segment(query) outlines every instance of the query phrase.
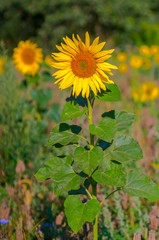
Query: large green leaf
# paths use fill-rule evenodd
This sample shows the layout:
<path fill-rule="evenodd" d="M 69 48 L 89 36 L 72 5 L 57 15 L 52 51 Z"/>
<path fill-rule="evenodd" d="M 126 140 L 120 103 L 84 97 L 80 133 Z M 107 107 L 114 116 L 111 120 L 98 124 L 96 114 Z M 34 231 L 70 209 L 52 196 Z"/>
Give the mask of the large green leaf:
<path fill-rule="evenodd" d="M 83 171 L 85 173 L 89 175 L 91 175 L 94 170 L 98 167 L 103 158 L 103 151 L 99 146 L 98 148 L 97 146 L 90 150 L 85 150 L 84 148 L 80 147 L 76 148 L 75 152 L 74 153 L 74 160 L 77 164 Z"/>
<path fill-rule="evenodd" d="M 120 101 L 121 99 L 120 92 L 116 84 L 110 84 L 106 83 L 106 91 L 103 91 L 96 96 L 97 99 L 102 101 L 113 102 Z"/>
<path fill-rule="evenodd" d="M 112 110 L 111 111 L 103 113 L 102 116 L 103 117 L 109 117 L 113 119 L 115 119 L 115 120 L 117 124 L 117 130 L 120 131 L 124 130 L 130 127 L 134 121 L 136 116 L 134 113 L 128 113 L 124 111 Z"/>
<path fill-rule="evenodd" d="M 142 156 L 142 151 L 139 145 L 133 138 L 126 136 L 118 136 L 115 140 L 113 144 L 114 145 L 110 147 L 112 148 L 109 153 L 110 155 L 111 160 L 115 160 L 121 163 L 125 162 L 126 161 L 133 160 L 137 160 L 142 159 L 143 155 Z M 108 150 L 109 152 L 109 149 Z"/>
<path fill-rule="evenodd" d="M 120 131 L 124 130 L 130 127 L 134 121 L 136 116 L 134 113 L 128 113 L 124 111 L 115 111 L 115 118 L 117 125 L 117 130 Z"/>
<path fill-rule="evenodd" d="M 100 121 L 99 126 L 96 126 L 93 124 L 90 125 L 89 130 L 91 134 L 96 135 L 101 139 L 108 142 L 111 142 L 114 137 L 117 130 L 117 128 L 115 120 L 111 118 L 107 117 L 104 118 Z"/>
<path fill-rule="evenodd" d="M 125 187 L 124 186 L 124 191 L 133 196 L 137 196 L 146 198 L 150 201 L 154 201 L 159 200 L 159 186 L 158 186 L 153 182 L 146 176 L 143 174 L 138 170 L 134 171 L 130 171 L 127 175 L 127 183 Z"/>
<path fill-rule="evenodd" d="M 55 192 L 58 195 L 62 193 L 63 192 L 71 190 L 78 189 L 80 184 L 80 176 L 79 176 L 74 172 L 72 167 L 69 163 L 68 157 L 66 157 L 63 159 L 55 156 L 51 156 L 53 157 L 47 161 L 38 171 L 35 175 L 35 176 L 39 181 L 43 181 L 49 178 L 52 178 L 53 182 L 54 182 L 56 187 Z"/>
<path fill-rule="evenodd" d="M 95 171 L 93 175 L 92 176 L 94 180 L 100 184 L 107 185 L 109 185 L 119 187 L 124 186 L 126 183 L 126 178 L 124 172 L 122 170 L 121 164 L 115 164 L 111 162 L 111 166 L 110 168 L 105 170 L 106 171 L 101 171 L 99 170 Z"/>
<path fill-rule="evenodd" d="M 91 222 L 95 219 L 96 215 L 100 212 L 101 209 L 100 204 L 96 199 L 92 199 L 89 201 L 85 203 L 81 203 L 81 201 L 79 197 L 77 196 L 69 196 L 65 201 L 64 205 L 65 207 L 65 212 L 68 222 L 69 225 L 74 232 L 77 233 L 81 228 L 86 221 Z"/>
<path fill-rule="evenodd" d="M 80 117 L 84 115 L 87 111 L 87 107 L 86 106 L 81 110 L 78 104 L 70 103 L 72 102 L 67 102 L 64 107 L 63 110 L 61 118 L 61 121 L 64 121 Z"/>
<path fill-rule="evenodd" d="M 49 136 L 48 141 L 46 145 L 48 146 L 52 146 L 56 144 L 66 145 L 72 143 L 78 143 L 78 139 L 77 134 L 81 131 L 81 127 L 80 127 L 76 125 L 69 125 L 65 123 L 61 123 L 61 124 L 52 129 L 52 130 Z"/>

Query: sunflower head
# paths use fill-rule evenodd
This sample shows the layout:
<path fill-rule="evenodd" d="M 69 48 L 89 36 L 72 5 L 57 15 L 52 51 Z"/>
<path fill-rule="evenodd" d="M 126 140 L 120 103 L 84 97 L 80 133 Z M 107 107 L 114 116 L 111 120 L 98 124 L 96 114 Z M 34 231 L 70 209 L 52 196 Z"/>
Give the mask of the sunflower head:
<path fill-rule="evenodd" d="M 127 59 L 127 54 L 123 52 L 119 52 L 117 55 L 117 57 L 118 61 L 123 62 L 125 62 Z"/>
<path fill-rule="evenodd" d="M 125 63 L 121 63 L 118 65 L 118 69 L 120 73 L 126 73 L 128 70 L 128 65 Z"/>
<path fill-rule="evenodd" d="M 27 74 L 33 75 L 33 76 L 38 72 L 40 65 L 38 65 L 42 62 L 43 58 L 42 49 L 38 48 L 36 43 L 33 43 L 28 40 L 26 41 L 20 41 L 17 48 L 14 49 L 13 58 L 14 63 L 17 70 L 24 75 Z"/>
<path fill-rule="evenodd" d="M 139 69 L 142 65 L 142 57 L 135 55 L 133 55 L 130 59 L 130 65 L 132 68 Z"/>
<path fill-rule="evenodd" d="M 151 53 L 150 48 L 146 45 L 142 45 L 139 49 L 139 53 L 142 55 L 147 56 L 147 57 L 151 55 Z"/>
<path fill-rule="evenodd" d="M 107 74 L 112 75 L 111 69 L 117 69 L 117 67 L 104 61 L 111 57 L 111 53 L 115 50 L 114 49 L 101 51 L 105 44 L 105 42 L 99 43 L 99 37 L 97 37 L 91 45 L 90 41 L 90 37 L 87 31 L 85 37 L 85 44 L 77 34 L 77 39 L 73 34 L 72 39 L 67 37 L 63 39 L 65 43 L 61 43 L 61 46 L 56 46 L 59 51 L 58 53 L 53 53 L 52 55 L 55 61 L 51 64 L 54 68 L 59 69 L 53 75 L 57 81 L 54 83 L 58 83 L 61 90 L 68 88 L 73 86 L 73 94 L 76 98 L 82 92 L 82 96 L 88 98 L 91 90 L 92 90 L 96 96 L 99 90 L 101 93 L 101 89 L 106 90 L 104 82 L 109 83 L 114 83 L 109 78 Z"/>

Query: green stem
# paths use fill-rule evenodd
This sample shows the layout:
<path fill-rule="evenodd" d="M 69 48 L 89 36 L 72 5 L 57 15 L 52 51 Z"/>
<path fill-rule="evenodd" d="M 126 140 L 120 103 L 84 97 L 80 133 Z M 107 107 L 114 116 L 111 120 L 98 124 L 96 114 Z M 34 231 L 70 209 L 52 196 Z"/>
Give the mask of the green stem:
<path fill-rule="evenodd" d="M 93 229 L 94 240 L 98 240 L 98 216 L 97 214 L 94 222 Z M 89 99 L 88 99 L 89 114 L 88 117 L 89 124 L 90 126 L 93 122 L 92 119 L 92 115 L 93 107 L 94 99 L 91 104 L 91 100 Z M 93 198 L 96 199 L 96 184 L 97 186 L 96 182 L 93 182 L 92 185 Z M 94 134 L 93 136 L 90 132 L 90 145 L 93 145 L 94 147 Z"/>
<path fill-rule="evenodd" d="M 122 187 L 119 187 L 106 196 L 106 198 L 102 201 L 100 205 L 102 206 L 105 200 L 109 198 L 112 194 L 122 189 Z"/>
<path fill-rule="evenodd" d="M 83 185 L 82 185 L 90 199 L 93 199 L 92 195 L 90 193 L 87 188 Z"/>
<path fill-rule="evenodd" d="M 94 240 L 98 240 L 98 215 L 96 215 L 95 222 L 94 223 L 93 230 Z"/>
<path fill-rule="evenodd" d="M 89 115 L 88 116 L 89 125 L 91 125 L 93 123 L 92 118 L 93 104 L 92 105 L 90 99 L 88 99 Z M 94 145 L 94 135 L 90 134 L 90 144 L 93 145 Z"/>
<path fill-rule="evenodd" d="M 89 143 L 86 138 L 83 137 L 77 134 L 76 136 L 79 138 L 83 139 L 86 143 L 87 142 L 88 145 Z"/>

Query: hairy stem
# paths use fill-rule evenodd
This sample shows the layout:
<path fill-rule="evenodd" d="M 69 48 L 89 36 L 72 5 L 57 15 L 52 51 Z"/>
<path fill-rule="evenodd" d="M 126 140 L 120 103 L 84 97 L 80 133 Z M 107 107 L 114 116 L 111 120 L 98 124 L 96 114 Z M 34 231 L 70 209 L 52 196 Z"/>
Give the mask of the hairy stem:
<path fill-rule="evenodd" d="M 89 124 L 90 125 L 93 123 L 92 116 L 93 107 L 94 99 L 91 104 L 91 100 L 89 98 L 88 100 L 89 114 L 88 118 Z M 94 222 L 93 229 L 94 240 L 98 240 L 98 216 L 97 214 Z M 93 198 L 96 199 L 96 184 L 97 186 L 96 182 L 93 182 L 92 185 Z M 94 134 L 93 136 L 90 132 L 90 145 L 93 145 L 94 147 Z"/>
<path fill-rule="evenodd" d="M 105 200 L 109 198 L 112 194 L 122 189 L 122 187 L 119 187 L 106 196 L 106 198 L 101 202 L 101 206 L 102 206 Z"/>

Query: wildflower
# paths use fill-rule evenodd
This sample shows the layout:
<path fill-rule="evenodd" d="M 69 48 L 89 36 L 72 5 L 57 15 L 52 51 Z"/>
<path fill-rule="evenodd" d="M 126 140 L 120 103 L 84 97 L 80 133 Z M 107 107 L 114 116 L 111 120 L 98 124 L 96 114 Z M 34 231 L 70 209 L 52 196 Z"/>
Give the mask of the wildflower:
<path fill-rule="evenodd" d="M 159 64 L 159 54 L 154 55 L 154 59 L 153 57 L 155 63 L 158 64 Z"/>
<path fill-rule="evenodd" d="M 152 166 L 155 168 L 153 169 L 158 169 L 159 167 L 159 163 L 152 163 Z"/>
<path fill-rule="evenodd" d="M 151 60 L 147 58 L 143 58 L 142 61 L 142 66 L 145 70 L 149 70 L 150 69 L 152 65 Z"/>
<path fill-rule="evenodd" d="M 2 74 L 4 69 L 4 58 L 2 57 L 0 57 L 0 74 Z"/>
<path fill-rule="evenodd" d="M 159 95 L 159 88 L 156 83 L 155 83 L 148 81 L 147 82 L 143 82 L 140 87 L 137 88 L 133 90 L 132 95 L 134 99 L 134 100 L 142 102 L 150 101 L 154 101 Z"/>
<path fill-rule="evenodd" d="M 53 60 L 51 56 L 49 55 L 48 54 L 45 58 L 45 60 L 44 60 L 47 65 L 52 68 L 52 62 Z"/>
<path fill-rule="evenodd" d="M 128 65 L 126 63 L 122 63 L 118 65 L 118 69 L 120 73 L 126 73 L 128 70 Z"/>
<path fill-rule="evenodd" d="M 38 193 L 38 197 L 41 199 L 44 199 L 44 195 L 40 193 Z"/>
<path fill-rule="evenodd" d="M 123 52 L 119 52 L 117 55 L 117 59 L 121 62 L 125 62 L 127 59 L 127 54 Z"/>
<path fill-rule="evenodd" d="M 142 55 L 146 56 L 150 56 L 151 54 L 150 48 L 148 46 L 144 45 L 139 48 L 139 53 Z"/>
<path fill-rule="evenodd" d="M 0 223 L 1 225 L 8 224 L 10 222 L 8 220 L 4 219 L 0 219 Z"/>
<path fill-rule="evenodd" d="M 159 46 L 155 45 L 152 45 L 150 49 L 152 55 L 154 55 L 158 53 L 159 53 Z"/>
<path fill-rule="evenodd" d="M 139 69 L 142 65 L 142 58 L 140 56 L 134 55 L 133 55 L 130 60 L 130 66 L 136 69 Z"/>
<path fill-rule="evenodd" d="M 90 44 L 90 37 L 87 31 L 85 37 L 85 44 L 77 34 L 77 40 L 74 35 L 72 36 L 72 40 L 66 36 L 66 38 L 62 38 L 66 44 L 61 43 L 61 46 L 56 46 L 60 52 L 52 55 L 56 62 L 53 62 L 52 66 L 55 68 L 60 69 L 52 75 L 58 80 L 54 84 L 58 83 L 61 90 L 68 88 L 73 85 L 73 94 L 76 98 L 82 92 L 82 96 L 88 98 L 90 93 L 90 88 L 97 96 L 97 91 L 101 92 L 101 89 L 106 90 L 104 82 L 108 83 L 112 83 L 114 82 L 108 78 L 107 74 L 113 75 L 110 69 L 117 69 L 117 67 L 106 62 L 104 62 L 112 56 L 110 55 L 115 49 L 101 51 L 106 43 L 104 42 L 98 44 L 99 40 L 99 36 L 94 40 L 92 44 Z"/>
<path fill-rule="evenodd" d="M 39 65 L 42 61 L 43 56 L 42 54 L 42 50 L 41 48 L 37 48 L 37 44 L 32 42 L 28 40 L 26 41 L 20 41 L 17 48 L 14 49 L 13 58 L 15 66 L 15 67 L 18 71 L 24 75 L 27 74 L 29 74 L 33 76 L 37 73 L 40 67 L 40 65 Z"/>

